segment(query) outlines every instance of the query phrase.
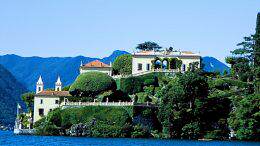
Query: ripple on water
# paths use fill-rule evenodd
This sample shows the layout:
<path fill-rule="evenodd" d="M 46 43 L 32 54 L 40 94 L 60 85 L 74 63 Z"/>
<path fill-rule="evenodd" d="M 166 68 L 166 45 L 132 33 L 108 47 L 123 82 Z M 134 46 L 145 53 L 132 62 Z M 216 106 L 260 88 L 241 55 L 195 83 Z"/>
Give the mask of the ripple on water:
<path fill-rule="evenodd" d="M 138 139 L 116 138 L 96 138 L 74 137 L 52 136 L 27 136 L 23 135 L 19 136 L 13 134 L 12 132 L 0 131 L 0 145 L 15 146 L 20 146 L 18 145 L 27 146 L 81 146 L 101 146 L 99 145 L 106 146 L 131 146 L 135 145 L 142 146 L 174 146 L 172 145 L 181 146 L 235 146 L 259 146 L 260 142 L 237 142 L 231 141 L 233 142 L 225 141 L 217 141 L 205 142 L 199 141 L 177 140 L 167 140 L 145 139 Z"/>

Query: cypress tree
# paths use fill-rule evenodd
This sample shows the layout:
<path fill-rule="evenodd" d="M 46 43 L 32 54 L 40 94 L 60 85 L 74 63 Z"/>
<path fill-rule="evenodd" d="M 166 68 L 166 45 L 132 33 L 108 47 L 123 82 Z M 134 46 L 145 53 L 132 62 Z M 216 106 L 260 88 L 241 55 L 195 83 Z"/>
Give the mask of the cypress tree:
<path fill-rule="evenodd" d="M 260 11 L 257 15 L 256 28 L 255 38 L 254 53 L 254 61 L 255 67 L 259 67 L 260 65 Z"/>
<path fill-rule="evenodd" d="M 257 15 L 256 26 L 256 32 L 254 36 L 254 39 L 255 43 L 253 48 L 254 52 L 254 70 L 256 78 L 255 81 L 255 91 L 256 93 L 260 93 L 260 11 Z"/>

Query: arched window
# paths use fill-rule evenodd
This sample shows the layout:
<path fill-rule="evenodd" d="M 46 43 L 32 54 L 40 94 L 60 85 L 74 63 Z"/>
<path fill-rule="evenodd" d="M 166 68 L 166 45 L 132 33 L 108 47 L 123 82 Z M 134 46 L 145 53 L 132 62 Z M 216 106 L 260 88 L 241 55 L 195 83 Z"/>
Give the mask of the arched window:
<path fill-rule="evenodd" d="M 182 71 L 185 72 L 186 70 L 186 65 L 184 64 L 182 64 Z"/>
<path fill-rule="evenodd" d="M 155 63 L 154 68 L 156 69 L 160 69 L 162 65 L 162 62 L 160 60 L 156 60 Z"/>
<path fill-rule="evenodd" d="M 162 65 L 163 70 L 164 69 L 168 69 L 168 61 L 167 60 L 163 60 Z"/>

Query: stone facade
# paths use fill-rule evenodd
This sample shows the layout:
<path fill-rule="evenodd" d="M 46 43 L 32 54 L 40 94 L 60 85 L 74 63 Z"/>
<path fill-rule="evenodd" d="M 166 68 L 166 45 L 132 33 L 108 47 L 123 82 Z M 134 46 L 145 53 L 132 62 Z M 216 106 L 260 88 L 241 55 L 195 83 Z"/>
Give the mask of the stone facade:
<path fill-rule="evenodd" d="M 42 83 L 40 84 L 42 88 L 39 92 L 36 88 L 38 92 L 36 92 L 36 94 L 34 98 L 34 106 L 33 121 L 34 123 L 42 118 L 42 117 L 47 115 L 48 113 L 56 108 L 60 107 L 60 103 L 64 101 L 62 100 L 66 97 L 71 96 L 68 91 L 61 91 L 62 88 L 62 84 L 59 76 L 55 85 L 55 91 L 45 91 L 43 87 L 43 82 L 41 77 L 40 77 L 37 83 L 36 87 L 37 89 L 39 87 L 38 83 Z"/>
<path fill-rule="evenodd" d="M 162 59 L 160 60 L 174 58 L 181 60 L 182 64 L 181 67 L 181 71 L 183 72 L 187 71 L 190 64 L 190 63 L 197 62 L 198 62 L 200 66 L 200 60 L 201 56 L 198 54 L 197 54 L 190 52 L 171 52 L 163 51 L 159 52 L 149 51 L 144 51 L 136 53 L 133 54 L 132 65 L 132 73 L 133 75 L 154 70 L 156 68 L 153 68 L 153 61 L 157 58 Z M 163 69 L 162 67 L 162 70 L 170 70 L 168 69 Z M 161 62 L 162 65 L 165 62 Z M 179 69 L 174 70 L 177 71 L 179 71 Z"/>

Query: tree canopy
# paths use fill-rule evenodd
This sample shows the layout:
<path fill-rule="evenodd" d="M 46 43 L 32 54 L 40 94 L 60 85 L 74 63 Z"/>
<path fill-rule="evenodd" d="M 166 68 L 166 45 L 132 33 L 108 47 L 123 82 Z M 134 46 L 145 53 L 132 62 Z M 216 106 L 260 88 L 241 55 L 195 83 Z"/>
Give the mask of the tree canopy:
<path fill-rule="evenodd" d="M 25 103 L 27 107 L 28 111 L 32 112 L 33 110 L 34 99 L 35 93 L 31 92 L 26 93 L 22 94 L 21 99 L 22 97 L 22 99 Z"/>
<path fill-rule="evenodd" d="M 112 90 L 110 91 L 115 91 L 117 87 L 116 88 L 116 83 L 114 79 L 108 75 L 104 73 L 98 72 L 88 72 L 78 76 L 74 83 L 70 86 L 70 92 L 73 96 L 84 97 L 94 97 L 102 92 Z"/>
<path fill-rule="evenodd" d="M 162 47 L 157 44 L 157 43 L 149 41 L 142 43 L 137 45 L 136 49 L 143 51 L 153 51 L 151 50 L 157 51 L 161 50 Z"/>
<path fill-rule="evenodd" d="M 195 73 L 189 72 L 179 76 L 169 82 L 160 92 L 159 98 L 161 98 L 161 102 L 159 110 L 159 116 L 161 120 L 163 127 L 163 132 L 167 137 L 174 138 L 181 138 L 179 137 L 188 138 L 198 138 L 200 130 L 200 127 L 197 114 L 196 110 L 197 106 L 201 104 L 201 100 L 208 96 L 208 84 L 205 78 L 200 76 Z"/>
<path fill-rule="evenodd" d="M 260 94 L 251 94 L 253 95 L 243 96 L 234 96 L 233 99 L 233 103 L 235 108 L 236 109 L 232 111 L 230 115 L 231 115 L 228 121 L 231 128 L 232 128 L 237 131 L 236 132 L 237 138 L 241 140 L 260 140 L 259 133 L 260 135 L 260 113 L 259 109 L 260 105 Z"/>
<path fill-rule="evenodd" d="M 115 74 L 128 75 L 132 73 L 132 55 L 130 54 L 126 54 L 124 55 L 118 56 L 113 63 L 113 70 Z"/>

